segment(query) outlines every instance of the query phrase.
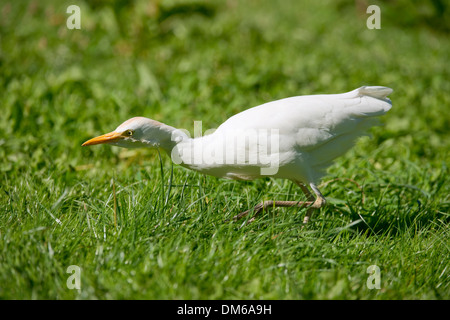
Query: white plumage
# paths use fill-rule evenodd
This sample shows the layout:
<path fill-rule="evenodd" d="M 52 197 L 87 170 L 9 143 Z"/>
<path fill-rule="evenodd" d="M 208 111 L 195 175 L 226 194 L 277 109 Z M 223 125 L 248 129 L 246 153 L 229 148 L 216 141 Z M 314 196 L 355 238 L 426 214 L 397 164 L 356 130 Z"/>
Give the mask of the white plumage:
<path fill-rule="evenodd" d="M 255 213 L 270 206 L 294 206 L 303 207 L 310 206 L 303 222 L 308 222 L 312 208 L 319 208 L 326 202 L 316 185 L 334 159 L 343 154 L 352 147 L 357 137 L 365 134 L 368 128 L 375 124 L 377 117 L 386 113 L 391 107 L 391 101 L 386 97 L 393 92 L 391 88 L 376 86 L 365 86 L 347 93 L 337 94 L 298 96 L 275 101 L 251 108 L 233 116 L 218 127 L 214 133 L 202 137 L 190 138 L 185 132 L 150 119 L 138 117 L 127 120 L 111 133 L 94 138 L 84 143 L 83 146 L 104 143 L 125 147 L 149 147 L 160 148 L 166 151 L 176 163 L 203 173 L 222 178 L 250 180 L 264 176 L 289 179 L 297 183 L 308 198 L 307 202 L 291 201 L 266 201 L 254 208 Z M 316 195 L 315 200 L 304 184 L 309 184 Z M 247 210 L 234 218 L 240 218 L 252 210 Z"/>

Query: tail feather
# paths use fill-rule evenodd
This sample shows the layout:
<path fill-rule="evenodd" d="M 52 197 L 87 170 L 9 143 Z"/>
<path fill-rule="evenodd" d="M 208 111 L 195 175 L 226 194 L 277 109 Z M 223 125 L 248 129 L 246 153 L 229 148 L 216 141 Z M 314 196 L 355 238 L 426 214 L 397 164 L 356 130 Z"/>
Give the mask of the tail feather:
<path fill-rule="evenodd" d="M 392 105 L 391 100 L 386 96 L 393 92 L 391 88 L 379 86 L 364 86 L 350 92 L 348 98 L 360 98 L 361 102 L 355 106 L 353 106 L 346 110 L 352 113 L 356 117 L 373 117 L 380 116 L 384 114 L 391 109 Z"/>
<path fill-rule="evenodd" d="M 379 86 L 364 86 L 357 89 L 356 90 L 360 96 L 368 96 L 379 99 L 386 99 L 388 95 L 392 93 L 393 89 L 387 87 Z"/>

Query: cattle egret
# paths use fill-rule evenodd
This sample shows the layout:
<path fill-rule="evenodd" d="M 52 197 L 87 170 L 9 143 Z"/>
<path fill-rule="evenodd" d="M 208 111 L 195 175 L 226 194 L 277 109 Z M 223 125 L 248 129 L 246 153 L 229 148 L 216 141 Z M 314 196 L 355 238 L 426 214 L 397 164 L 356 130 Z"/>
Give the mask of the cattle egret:
<path fill-rule="evenodd" d="M 367 129 L 377 123 L 376 119 L 390 110 L 392 104 L 388 96 L 393 90 L 387 87 L 375 86 L 364 86 L 349 92 L 340 94 L 309 95 L 287 98 L 263 104 L 244 111 L 231 117 L 209 135 L 191 138 L 187 132 L 144 117 L 131 118 L 120 125 L 114 131 L 86 141 L 82 146 L 106 144 L 128 148 L 145 147 L 163 149 L 175 163 L 202 173 L 222 178 L 241 180 L 250 180 L 267 176 L 292 180 L 298 185 L 306 196 L 307 201 L 264 201 L 253 208 L 235 216 L 234 221 L 254 211 L 254 218 L 261 210 L 272 207 L 308 207 L 303 223 L 307 223 L 314 209 L 319 209 L 327 202 L 316 185 L 334 159 L 343 154 L 352 147 L 357 137 L 364 135 Z M 307 189 L 308 184 L 316 196 Z"/>

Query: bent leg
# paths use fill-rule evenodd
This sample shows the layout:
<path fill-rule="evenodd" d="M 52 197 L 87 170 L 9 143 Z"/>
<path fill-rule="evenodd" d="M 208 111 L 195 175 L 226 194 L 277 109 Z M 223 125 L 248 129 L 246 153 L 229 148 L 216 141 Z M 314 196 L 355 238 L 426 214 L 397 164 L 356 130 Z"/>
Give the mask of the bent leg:
<path fill-rule="evenodd" d="M 233 220 L 236 221 L 246 216 L 254 210 L 254 216 L 248 222 L 252 222 L 260 212 L 266 209 L 273 207 L 301 207 L 299 208 L 309 207 L 304 219 L 303 223 L 305 224 L 309 221 L 314 209 L 318 209 L 325 205 L 326 201 L 324 197 L 318 189 L 316 185 L 312 183 L 309 184 L 317 197 L 315 198 L 305 185 L 301 182 L 295 181 L 296 183 L 301 189 L 305 195 L 308 201 L 274 201 L 272 200 L 264 201 L 253 208 L 245 211 L 233 217 Z"/>

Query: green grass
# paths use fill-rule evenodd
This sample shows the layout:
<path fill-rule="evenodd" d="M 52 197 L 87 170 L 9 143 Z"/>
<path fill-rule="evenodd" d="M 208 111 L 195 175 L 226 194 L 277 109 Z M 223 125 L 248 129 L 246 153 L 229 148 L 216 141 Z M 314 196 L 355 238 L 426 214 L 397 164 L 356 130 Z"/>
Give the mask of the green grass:
<path fill-rule="evenodd" d="M 449 119 L 450 91 L 448 7 L 442 2 L 412 4 L 407 1 L 380 3 L 382 17 L 381 30 L 367 30 L 365 6 L 345 1 L 272 1 L 160 2 L 136 1 L 129 3 L 106 1 L 3 1 L 0 7 L 0 106 L 0 299 L 449 299 Z M 178 166 L 171 167 L 170 158 L 150 150 L 126 150 L 107 146 L 79 147 L 86 139 L 110 131 L 127 118 L 140 115 L 193 131 L 193 120 L 203 120 L 203 130 L 215 127 L 237 112 L 265 102 L 294 95 L 345 92 L 363 85 L 382 85 L 394 88 L 392 109 L 383 119 L 385 126 L 374 128 L 372 139 L 364 138 L 330 168 L 321 189 L 330 202 L 304 229 L 300 226 L 305 210 L 281 209 L 261 214 L 254 223 L 223 221 L 263 200 L 302 199 L 301 191 L 289 181 L 265 179 L 249 182 L 226 181 L 194 173 Z M 66 7 L 78 3 L 82 13 L 82 30 L 66 29 Z M 70 290 L 66 285 L 69 265 L 81 267 L 81 290 Z M 369 265 L 380 267 L 381 289 L 369 290 L 367 284 Z"/>

